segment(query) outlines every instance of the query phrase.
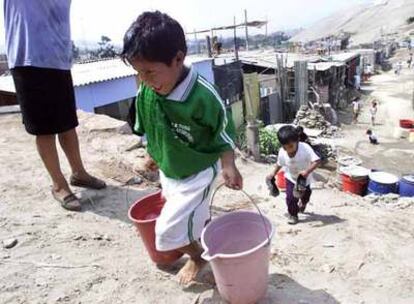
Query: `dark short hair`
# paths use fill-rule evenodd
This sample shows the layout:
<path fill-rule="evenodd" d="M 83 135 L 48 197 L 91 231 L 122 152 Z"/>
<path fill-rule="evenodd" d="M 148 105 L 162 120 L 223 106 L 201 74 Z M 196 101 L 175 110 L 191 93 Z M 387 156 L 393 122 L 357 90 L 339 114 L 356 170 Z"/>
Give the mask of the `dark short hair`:
<path fill-rule="evenodd" d="M 366 132 L 367 135 L 372 135 L 372 130 L 368 129 Z"/>
<path fill-rule="evenodd" d="M 179 23 L 168 15 L 156 10 L 155 12 L 144 12 L 135 20 L 124 35 L 124 41 L 123 50 L 120 57 L 125 61 L 130 62 L 134 59 L 142 59 L 153 62 L 161 62 L 169 65 L 180 50 L 186 55 L 187 51 L 185 36 L 183 29 Z"/>
<path fill-rule="evenodd" d="M 299 135 L 300 134 L 304 132 L 304 128 L 301 126 L 297 126 L 296 129 Z"/>
<path fill-rule="evenodd" d="M 288 125 L 289 126 L 284 126 L 281 128 L 279 130 L 277 134 L 279 142 L 283 145 L 285 145 L 294 142 L 298 142 L 299 140 L 299 135 L 297 130 L 294 126 Z"/>

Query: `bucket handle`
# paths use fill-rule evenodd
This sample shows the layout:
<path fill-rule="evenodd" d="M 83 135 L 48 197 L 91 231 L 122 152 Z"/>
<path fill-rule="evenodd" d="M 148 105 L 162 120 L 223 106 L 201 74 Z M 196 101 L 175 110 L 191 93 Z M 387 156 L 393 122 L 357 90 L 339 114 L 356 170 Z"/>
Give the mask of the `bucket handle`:
<path fill-rule="evenodd" d="M 267 236 L 268 244 L 272 243 L 271 242 L 270 234 L 267 227 L 266 222 L 264 218 L 263 214 L 258 206 L 255 202 L 253 198 L 247 192 L 242 189 L 241 189 L 237 191 L 241 191 L 249 200 L 254 206 L 255 208 L 258 212 L 263 222 L 264 228 Z M 214 199 L 219 189 L 221 189 L 224 185 L 225 187 L 225 183 L 221 183 L 215 188 L 212 194 L 210 201 L 210 218 L 212 218 L 212 210 Z"/>

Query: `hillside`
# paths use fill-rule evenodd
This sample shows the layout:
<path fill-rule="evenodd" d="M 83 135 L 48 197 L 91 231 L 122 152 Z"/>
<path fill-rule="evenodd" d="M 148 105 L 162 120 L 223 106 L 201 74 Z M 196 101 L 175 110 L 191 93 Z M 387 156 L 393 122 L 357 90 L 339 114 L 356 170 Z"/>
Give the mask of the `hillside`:
<path fill-rule="evenodd" d="M 390 34 L 397 33 L 402 37 L 414 29 L 414 23 L 407 25 L 407 18 L 414 16 L 414 0 L 389 0 L 387 1 L 378 1 L 368 4 L 353 6 L 345 10 L 338 11 L 332 15 L 317 22 L 308 28 L 303 30 L 292 38 L 291 41 L 296 42 L 308 42 L 332 35 L 338 34 L 342 31 L 352 33 L 352 44 L 370 43 L 380 38 L 382 34 Z"/>

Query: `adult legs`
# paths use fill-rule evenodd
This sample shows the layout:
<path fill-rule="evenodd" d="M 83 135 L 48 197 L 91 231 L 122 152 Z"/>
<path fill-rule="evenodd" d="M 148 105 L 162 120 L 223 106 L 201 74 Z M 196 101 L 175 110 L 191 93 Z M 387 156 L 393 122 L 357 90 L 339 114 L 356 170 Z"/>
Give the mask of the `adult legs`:
<path fill-rule="evenodd" d="M 89 185 L 91 189 L 92 188 L 102 189 L 106 186 L 104 182 L 99 180 L 92 176 L 86 171 L 81 158 L 80 151 L 79 142 L 75 127 L 71 130 L 58 134 L 59 141 L 62 148 L 67 158 L 71 168 L 72 172 L 72 176 L 71 180 L 75 179 L 83 184 Z"/>
<path fill-rule="evenodd" d="M 53 196 L 61 202 L 64 202 L 66 198 L 73 194 L 61 170 L 58 153 L 56 146 L 56 135 L 36 135 L 36 143 L 38 152 L 52 180 L 53 186 L 52 190 Z M 75 211 L 80 209 L 80 203 L 77 199 L 73 198 L 70 202 L 61 205 L 66 209 Z"/>

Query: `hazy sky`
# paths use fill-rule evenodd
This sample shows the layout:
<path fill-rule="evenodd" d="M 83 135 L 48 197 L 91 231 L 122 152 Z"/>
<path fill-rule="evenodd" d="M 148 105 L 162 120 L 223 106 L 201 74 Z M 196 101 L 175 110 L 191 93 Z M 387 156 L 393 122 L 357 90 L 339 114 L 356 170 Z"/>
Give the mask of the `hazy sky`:
<path fill-rule="evenodd" d="M 131 22 L 143 11 L 157 9 L 169 14 L 180 22 L 187 32 L 196 29 L 204 29 L 216 26 L 232 24 L 234 15 L 239 23 L 243 21 L 243 9 L 248 9 L 248 20 L 269 20 L 268 31 L 290 29 L 308 25 L 342 8 L 352 5 L 370 2 L 370 0 L 240 0 L 234 1 L 226 0 L 152 0 L 72 0 L 71 20 L 72 24 L 72 36 L 75 41 L 82 40 L 98 40 L 101 35 L 106 35 L 116 42 L 120 42 L 125 31 Z M 0 22 L 0 34 L 4 37 L 4 16 L 1 13 Z M 0 45 L 4 45 L 4 38 L 0 41 Z M 4 0 L 0 0 L 2 8 Z"/>

